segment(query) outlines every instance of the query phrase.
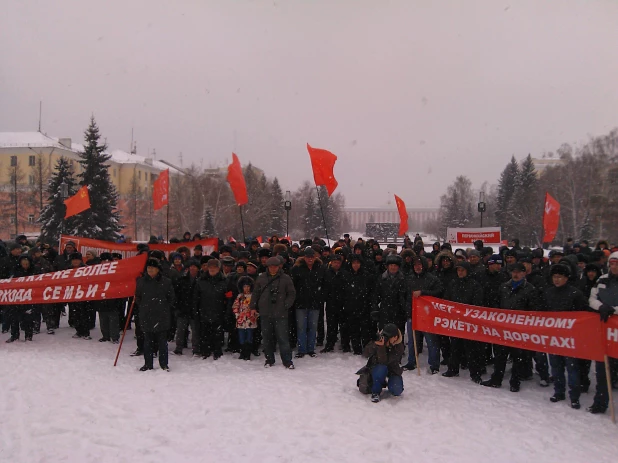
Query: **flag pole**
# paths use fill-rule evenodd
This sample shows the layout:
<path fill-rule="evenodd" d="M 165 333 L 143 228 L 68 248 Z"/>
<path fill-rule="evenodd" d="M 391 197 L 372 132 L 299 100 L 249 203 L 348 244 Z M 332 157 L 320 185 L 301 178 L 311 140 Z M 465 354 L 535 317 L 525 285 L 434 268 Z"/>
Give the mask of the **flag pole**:
<path fill-rule="evenodd" d="M 130 323 L 131 317 L 132 315 L 135 302 L 135 296 L 134 296 L 127 316 L 125 325 L 121 339 L 119 345 L 113 366 L 115 367 L 116 366 L 126 333 L 127 330 Z"/>
<path fill-rule="evenodd" d="M 317 197 L 322 217 L 325 230 L 326 236 L 328 243 L 329 248 L 330 246 L 330 242 L 328 234 L 327 225 L 325 218 L 325 216 L 320 198 L 319 189 L 317 185 L 316 186 Z"/>
<path fill-rule="evenodd" d="M 244 222 L 242 211 L 242 205 L 239 205 L 239 209 L 241 222 L 242 231 L 243 239 L 243 245 L 245 245 L 246 241 L 245 233 Z"/>
<path fill-rule="evenodd" d="M 169 201 L 167 205 L 166 224 L 166 240 L 168 244 L 169 242 Z"/>
<path fill-rule="evenodd" d="M 612 389 L 611 374 L 608 356 L 604 355 L 604 360 L 607 384 L 609 401 L 609 405 L 612 423 L 616 423 L 615 411 L 614 407 Z"/>

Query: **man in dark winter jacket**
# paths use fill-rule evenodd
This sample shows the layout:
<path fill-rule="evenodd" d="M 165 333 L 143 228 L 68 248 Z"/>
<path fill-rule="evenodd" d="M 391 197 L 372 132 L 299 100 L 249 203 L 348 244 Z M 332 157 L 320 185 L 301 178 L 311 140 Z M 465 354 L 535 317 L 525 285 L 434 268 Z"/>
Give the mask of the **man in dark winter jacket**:
<path fill-rule="evenodd" d="M 221 272 L 221 262 L 217 259 L 212 259 L 207 262 L 207 272 L 202 275 L 198 280 L 194 290 L 194 299 L 193 304 L 194 318 L 200 321 L 200 352 L 204 360 L 212 354 L 214 360 L 218 360 L 222 356 L 223 334 L 223 326 L 227 305 L 226 293 L 227 291 L 227 281 Z"/>
<path fill-rule="evenodd" d="M 194 318 L 193 301 L 193 297 L 199 276 L 199 270 L 200 264 L 194 260 L 190 260 L 188 264 L 188 270 L 179 280 L 177 284 L 177 301 L 175 313 L 177 322 L 174 354 L 179 355 L 183 355 L 183 349 L 187 343 L 187 333 L 189 326 L 191 331 L 192 352 L 194 356 L 199 356 L 200 350 L 199 346 L 200 342 L 199 333 L 199 319 Z"/>
<path fill-rule="evenodd" d="M 19 340 L 20 332 L 20 327 L 25 333 L 25 341 L 33 341 L 33 335 L 35 315 L 36 308 L 34 304 L 13 305 L 5 306 L 6 313 L 8 314 L 8 320 L 11 332 L 11 336 L 5 343 L 11 343 Z M 36 273 L 30 257 L 24 254 L 18 258 L 16 267 L 14 269 L 11 276 L 16 278 L 32 276 Z"/>
<path fill-rule="evenodd" d="M 571 311 L 580 311 L 588 309 L 588 301 L 581 291 L 568 283 L 571 272 L 568 266 L 561 264 L 555 264 L 551 269 L 552 286 L 546 288 L 543 294 L 543 310 L 556 312 Z M 578 359 L 551 354 L 549 358 L 552 376 L 554 377 L 554 394 L 549 400 L 553 402 L 565 400 L 566 385 L 565 376 L 565 369 L 567 370 L 568 378 L 569 394 L 572 408 L 580 409 L 579 398 L 581 394 L 579 364 Z"/>
<path fill-rule="evenodd" d="M 599 313 L 602 322 L 607 322 L 610 316 L 615 317 L 618 312 L 618 252 L 613 252 L 609 257 L 609 271 L 598 279 L 596 286 L 592 290 L 589 299 L 589 307 Z M 593 405 L 587 410 L 592 413 L 604 413 L 609 405 L 609 398 L 605 366 L 604 362 L 595 361 L 596 379 L 597 382 Z M 615 386 L 618 382 L 618 359 L 609 358 L 610 368 L 610 382 Z"/>
<path fill-rule="evenodd" d="M 289 310 L 294 304 L 296 292 L 292 279 L 280 270 L 280 260 L 276 257 L 271 257 L 267 262 L 268 271 L 260 274 L 255 283 L 250 305 L 251 309 L 257 310 L 260 315 L 265 357 L 265 367 L 269 367 L 275 364 L 274 350 L 276 341 L 279 346 L 281 359 L 284 366 L 289 369 L 294 369 L 292 358 L 292 353 L 288 337 L 288 318 Z"/>
<path fill-rule="evenodd" d="M 380 329 L 390 323 L 394 323 L 403 334 L 405 327 L 407 316 L 411 306 L 406 280 L 400 269 L 402 262 L 401 257 L 394 254 L 387 256 L 386 263 L 387 269 L 382 275 L 378 276 L 375 289 L 373 296 L 373 311 L 377 311 L 379 327 Z"/>
<path fill-rule="evenodd" d="M 71 268 L 71 261 L 70 256 L 76 252 L 76 244 L 72 241 L 67 241 L 64 248 L 63 252 L 56 257 L 54 264 L 54 268 L 56 271 L 63 270 Z"/>
<path fill-rule="evenodd" d="M 371 383 L 371 401 L 375 403 L 379 402 L 382 389 L 387 385 L 390 393 L 394 396 L 398 396 L 402 394 L 404 388 L 403 386 L 402 369 L 400 364 L 404 351 L 402 335 L 395 324 L 390 323 L 385 325 L 378 340 L 370 342 L 365 348 L 363 353 L 368 359 L 366 366 L 358 372 L 361 376 L 360 382 L 370 379 Z"/>
<path fill-rule="evenodd" d="M 153 354 L 152 347 L 155 343 L 158 348 L 158 356 L 160 367 L 164 370 L 169 371 L 168 362 L 167 334 L 170 327 L 171 313 L 175 303 L 175 295 L 171 280 L 161 274 L 160 263 L 155 259 L 149 259 L 146 264 L 146 275 L 138 279 L 135 295 L 135 303 L 140 309 L 139 323 L 144 334 L 144 357 L 145 363 L 139 371 L 153 370 Z"/>
<path fill-rule="evenodd" d="M 304 250 L 304 255 L 297 260 L 292 270 L 292 278 L 296 293 L 295 303 L 297 326 L 298 354 L 307 355 L 315 357 L 315 347 L 319 316 L 324 307 L 324 269 L 321 261 L 316 256 L 316 252 L 309 247 Z"/>
<path fill-rule="evenodd" d="M 365 268 L 365 261 L 361 255 L 350 255 L 350 269 L 345 275 L 344 306 L 345 316 L 341 330 L 342 342 L 349 337 L 352 345 L 352 350 L 355 355 L 361 355 L 363 347 L 370 341 L 372 332 L 370 326 L 371 299 L 375 283 L 375 278 L 373 274 Z"/>
<path fill-rule="evenodd" d="M 534 286 L 525 280 L 526 270 L 523 264 L 517 262 L 511 266 L 511 279 L 500 286 L 500 308 L 511 310 L 523 310 L 527 311 L 539 309 L 538 294 Z M 520 349 L 499 345 L 494 345 L 494 371 L 490 379 L 481 383 L 484 386 L 499 388 L 501 386 L 505 371 L 508 357 L 512 358 L 513 364 L 510 381 L 510 388 L 511 392 L 519 392 L 521 380 L 520 374 L 525 368 L 526 359 L 529 355 L 527 351 Z M 546 381 L 548 377 L 541 378 Z"/>
<path fill-rule="evenodd" d="M 459 376 L 459 369 L 464 352 L 466 354 L 471 380 L 476 383 L 480 384 L 482 380 L 481 375 L 484 364 L 484 359 L 483 344 L 477 341 L 467 340 L 453 336 L 451 339 L 451 353 L 447 371 L 442 376 L 449 377 Z M 444 294 L 444 299 L 455 302 L 471 305 L 481 306 L 483 302 L 483 290 L 480 284 L 473 278 L 469 274 L 470 267 L 468 262 L 462 261 L 457 264 L 456 269 L 458 279 L 451 281 Z"/>
<path fill-rule="evenodd" d="M 411 292 L 413 299 L 421 296 L 442 297 L 444 289 L 439 279 L 428 271 L 429 265 L 427 259 L 423 256 L 413 258 L 413 273 L 408 276 L 408 291 Z M 439 372 L 440 360 L 440 339 L 438 335 L 431 333 L 424 333 L 424 336 L 427 341 L 429 370 L 431 374 L 435 374 Z M 413 342 L 419 342 L 418 337 L 422 341 L 422 337 L 423 333 L 416 331 L 417 339 L 413 339 L 412 330 L 411 311 L 410 309 L 407 322 L 408 340 L 408 362 L 403 368 L 406 370 L 413 370 L 417 368 Z"/>
<path fill-rule="evenodd" d="M 325 347 L 321 351 L 321 353 L 333 352 L 335 344 L 337 340 L 338 328 L 345 324 L 344 319 L 345 315 L 344 311 L 345 289 L 346 281 L 344 272 L 342 268 L 344 257 L 341 255 L 333 255 L 330 259 L 329 267 L 325 270 L 324 281 L 324 297 L 326 304 L 326 320 L 328 328 Z M 349 333 L 342 333 L 341 345 L 345 353 L 350 352 L 350 344 Z"/>

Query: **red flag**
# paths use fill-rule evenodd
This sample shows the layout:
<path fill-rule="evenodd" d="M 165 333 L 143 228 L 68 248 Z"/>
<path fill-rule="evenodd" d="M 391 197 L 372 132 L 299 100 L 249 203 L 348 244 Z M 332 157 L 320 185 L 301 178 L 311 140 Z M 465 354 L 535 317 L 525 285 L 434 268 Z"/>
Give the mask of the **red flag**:
<path fill-rule="evenodd" d="M 167 170 L 161 172 L 157 179 L 153 183 L 153 209 L 157 210 L 161 209 L 164 205 L 169 205 L 169 169 L 165 169 Z"/>
<path fill-rule="evenodd" d="M 338 157 L 328 150 L 313 148 L 307 143 L 307 147 L 310 157 L 316 186 L 324 185 L 327 190 L 329 198 L 337 187 L 338 183 L 334 176 L 333 168 Z"/>
<path fill-rule="evenodd" d="M 233 192 L 237 205 L 241 206 L 248 203 L 248 198 L 246 186 L 240 162 L 236 154 L 232 153 L 233 159 L 232 163 L 228 167 L 228 171 L 227 180 Z"/>
<path fill-rule="evenodd" d="M 548 193 L 546 193 L 544 208 L 543 223 L 544 232 L 543 243 L 551 243 L 554 239 L 558 229 L 560 214 L 560 204 Z"/>
<path fill-rule="evenodd" d="M 78 191 L 75 195 L 65 200 L 64 203 L 66 206 L 65 218 L 71 217 L 84 211 L 90 208 L 89 192 L 88 191 L 87 185 L 83 185 Z"/>
<path fill-rule="evenodd" d="M 405 204 L 403 200 L 396 195 L 394 195 L 399 214 L 400 218 L 400 223 L 398 235 L 401 236 L 407 232 L 408 228 L 408 216 Z"/>

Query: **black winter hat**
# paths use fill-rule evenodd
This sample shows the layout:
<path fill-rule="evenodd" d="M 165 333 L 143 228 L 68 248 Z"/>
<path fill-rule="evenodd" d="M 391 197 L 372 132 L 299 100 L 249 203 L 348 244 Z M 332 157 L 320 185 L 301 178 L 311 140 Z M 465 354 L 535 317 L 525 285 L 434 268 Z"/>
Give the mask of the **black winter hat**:
<path fill-rule="evenodd" d="M 237 288 L 239 292 L 239 293 L 243 293 L 244 288 L 245 284 L 251 287 L 251 292 L 253 291 L 254 287 L 254 281 L 251 277 L 247 276 L 240 277 L 237 283 Z"/>
<path fill-rule="evenodd" d="M 361 255 L 355 254 L 351 254 L 348 259 L 349 262 L 351 263 L 355 261 L 361 262 L 361 264 L 363 260 Z"/>
<path fill-rule="evenodd" d="M 74 252 L 69 255 L 69 259 L 72 260 L 78 260 L 83 261 L 83 259 L 82 254 L 78 252 Z"/>
<path fill-rule="evenodd" d="M 196 246 L 195 244 L 194 250 L 198 250 L 202 251 L 203 249 L 202 245 L 201 244 L 197 244 Z"/>
<path fill-rule="evenodd" d="M 223 245 L 219 250 L 220 253 L 222 253 L 226 252 L 232 254 L 234 250 L 231 246 L 227 245 Z"/>
<path fill-rule="evenodd" d="M 483 247 L 481 252 L 481 256 L 490 256 L 494 254 L 493 248 L 489 247 Z"/>
<path fill-rule="evenodd" d="M 159 269 L 161 268 L 159 260 L 150 258 L 151 259 L 148 259 L 146 263 L 146 267 L 154 267 Z"/>
<path fill-rule="evenodd" d="M 112 254 L 108 252 L 102 252 L 99 257 L 101 261 L 112 261 L 113 259 Z"/>
<path fill-rule="evenodd" d="M 544 254 L 544 250 L 541 248 L 537 248 L 532 251 L 532 258 L 543 258 Z"/>
<path fill-rule="evenodd" d="M 209 260 L 213 259 L 213 257 L 209 255 L 205 255 L 200 258 L 200 266 L 204 264 L 208 263 Z"/>
<path fill-rule="evenodd" d="M 394 254 L 390 254 L 385 260 L 385 264 L 388 265 L 394 264 L 399 266 L 400 268 L 402 264 L 402 257 Z"/>
<path fill-rule="evenodd" d="M 552 276 L 556 274 L 566 276 L 564 277 L 569 277 L 571 273 L 570 269 L 567 265 L 563 264 L 556 264 L 551 267 L 550 274 Z"/>
<path fill-rule="evenodd" d="M 15 242 L 16 243 L 11 244 L 9 248 L 10 252 L 11 251 L 15 249 L 22 249 L 22 247 L 19 243 Z"/>
<path fill-rule="evenodd" d="M 512 272 L 515 271 L 525 272 L 527 270 L 526 269 L 522 262 L 516 262 L 516 263 L 509 265 L 508 269 Z"/>
<path fill-rule="evenodd" d="M 184 263 L 184 267 L 188 269 L 189 267 L 194 266 L 198 268 L 199 270 L 200 266 L 200 262 L 196 259 L 189 259 Z"/>
<path fill-rule="evenodd" d="M 122 260 L 122 258 L 123 258 L 121 253 L 117 253 L 113 252 L 115 253 L 111 253 L 111 255 L 113 259 L 117 259 Z"/>
<path fill-rule="evenodd" d="M 381 333 L 385 338 L 389 338 L 400 335 L 399 334 L 399 330 L 396 325 L 392 323 L 387 323 L 383 328 Z"/>
<path fill-rule="evenodd" d="M 153 250 L 149 252 L 149 256 L 152 258 L 159 259 L 157 260 L 162 260 L 165 258 L 165 254 L 160 250 Z"/>
<path fill-rule="evenodd" d="M 447 250 L 452 251 L 452 247 L 450 243 L 443 243 L 440 248 L 440 250 Z"/>
<path fill-rule="evenodd" d="M 338 261 L 343 262 L 344 258 L 343 255 L 339 254 L 333 254 L 335 255 L 331 255 L 329 259 L 329 262 Z"/>
<path fill-rule="evenodd" d="M 374 251 L 374 255 L 383 255 L 383 251 L 382 249 L 378 249 Z"/>
<path fill-rule="evenodd" d="M 272 254 L 271 250 L 266 248 L 260 248 L 257 253 L 257 254 L 259 258 L 266 257 L 270 257 Z"/>
<path fill-rule="evenodd" d="M 237 262 L 236 261 L 235 268 L 241 267 L 245 269 L 246 271 L 247 264 L 245 262 L 241 261 Z"/>
<path fill-rule="evenodd" d="M 517 258 L 518 257 L 517 252 L 515 249 L 510 249 L 504 253 L 505 257 L 509 257 L 509 256 Z"/>
<path fill-rule="evenodd" d="M 466 261 L 460 261 L 462 262 L 458 262 L 455 266 L 455 268 L 464 268 L 467 272 L 469 274 L 471 269 L 470 264 Z"/>

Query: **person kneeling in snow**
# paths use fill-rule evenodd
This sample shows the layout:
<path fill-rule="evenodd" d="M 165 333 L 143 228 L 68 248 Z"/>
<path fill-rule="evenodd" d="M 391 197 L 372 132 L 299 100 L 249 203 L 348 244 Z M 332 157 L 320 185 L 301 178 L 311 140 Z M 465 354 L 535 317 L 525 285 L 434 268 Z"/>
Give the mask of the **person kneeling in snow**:
<path fill-rule="evenodd" d="M 393 396 L 397 396 L 401 395 L 404 389 L 402 375 L 403 370 L 400 364 L 404 351 L 404 346 L 402 342 L 402 334 L 395 324 L 389 323 L 384 326 L 379 339 L 368 343 L 364 350 L 363 355 L 368 358 L 367 365 L 357 372 L 360 376 L 357 382 L 360 392 L 367 394 L 371 393 L 371 401 L 375 403 L 380 402 L 380 394 L 382 390 L 386 385 Z"/>

